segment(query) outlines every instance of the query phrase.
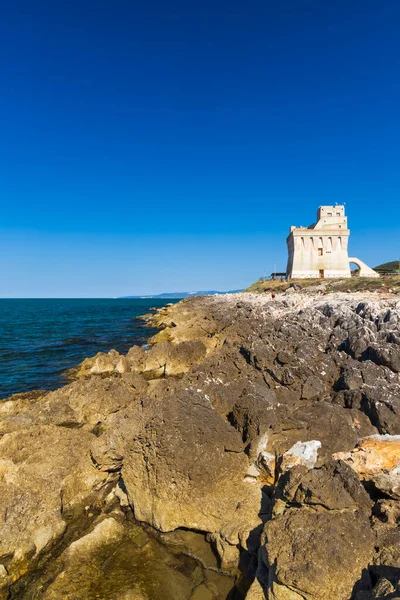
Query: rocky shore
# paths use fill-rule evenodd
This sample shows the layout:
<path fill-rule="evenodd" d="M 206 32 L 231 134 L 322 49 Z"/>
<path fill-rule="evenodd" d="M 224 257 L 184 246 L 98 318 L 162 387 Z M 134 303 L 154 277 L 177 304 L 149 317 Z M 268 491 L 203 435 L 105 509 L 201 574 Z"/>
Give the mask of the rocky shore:
<path fill-rule="evenodd" d="M 74 381 L 57 391 L 17 395 L 0 403 L 0 599 L 139 600 L 262 600 L 364 600 L 400 598 L 400 297 L 366 292 L 328 294 L 297 293 L 292 287 L 273 301 L 270 296 L 245 293 L 188 299 L 158 311 L 148 322 L 160 329 L 147 350 L 135 346 L 124 356 L 114 351 L 86 359 L 74 372 Z"/>

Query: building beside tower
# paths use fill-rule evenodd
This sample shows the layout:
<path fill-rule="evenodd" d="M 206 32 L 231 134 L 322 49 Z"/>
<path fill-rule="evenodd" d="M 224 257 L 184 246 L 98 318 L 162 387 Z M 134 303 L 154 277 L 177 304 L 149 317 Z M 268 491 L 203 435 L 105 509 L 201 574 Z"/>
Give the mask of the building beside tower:
<path fill-rule="evenodd" d="M 378 274 L 357 258 L 348 258 L 348 244 L 350 232 L 347 225 L 347 220 L 343 204 L 334 206 L 322 206 L 317 209 L 317 222 L 307 227 L 291 227 L 287 240 L 288 252 L 288 261 L 286 275 L 288 279 L 329 278 L 351 278 L 350 262 L 354 263 L 360 268 L 359 275 L 369 277 L 378 277 Z"/>

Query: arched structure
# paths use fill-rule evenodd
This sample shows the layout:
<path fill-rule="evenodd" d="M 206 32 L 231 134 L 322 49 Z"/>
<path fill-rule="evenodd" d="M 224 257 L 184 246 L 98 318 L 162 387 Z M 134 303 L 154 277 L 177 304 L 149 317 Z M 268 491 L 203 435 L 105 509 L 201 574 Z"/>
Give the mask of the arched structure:
<path fill-rule="evenodd" d="M 362 277 L 379 277 L 379 274 L 367 265 L 362 261 L 355 257 L 349 257 L 349 263 L 353 263 L 357 265 L 359 269 L 359 276 Z"/>

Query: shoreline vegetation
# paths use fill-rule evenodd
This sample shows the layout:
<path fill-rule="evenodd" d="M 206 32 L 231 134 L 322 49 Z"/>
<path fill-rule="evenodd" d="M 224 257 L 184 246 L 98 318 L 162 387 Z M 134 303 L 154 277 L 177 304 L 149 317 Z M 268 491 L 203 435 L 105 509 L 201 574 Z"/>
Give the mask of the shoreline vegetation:
<path fill-rule="evenodd" d="M 368 278 L 355 276 L 347 279 L 318 279 L 288 280 L 259 280 L 244 290 L 245 292 L 256 293 L 262 293 L 274 289 L 278 293 L 282 293 L 294 286 L 296 288 L 305 292 L 311 292 L 324 290 L 328 293 L 335 292 L 355 292 L 359 291 L 366 292 L 376 292 L 387 293 L 400 291 L 400 276 L 392 275 L 379 278 Z"/>
<path fill-rule="evenodd" d="M 68 374 L 71 382 L 55 391 L 17 394 L 0 402 L 0 502 L 2 507 L 0 549 L 0 600 L 114 599 L 123 600 L 389 600 L 397 597 L 400 569 L 400 278 L 354 279 L 292 282 L 261 281 L 238 294 L 192 297 L 141 316 L 148 326 L 158 330 L 145 347 L 134 346 L 124 355 L 113 350 L 86 359 Z"/>

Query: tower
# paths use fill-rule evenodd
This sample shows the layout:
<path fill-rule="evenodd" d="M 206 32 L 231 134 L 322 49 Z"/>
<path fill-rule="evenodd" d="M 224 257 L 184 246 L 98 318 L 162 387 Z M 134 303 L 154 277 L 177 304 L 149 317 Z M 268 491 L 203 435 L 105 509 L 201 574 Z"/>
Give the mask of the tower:
<path fill-rule="evenodd" d="M 350 231 L 347 227 L 347 220 L 343 204 L 334 206 L 319 206 L 317 213 L 317 222 L 307 227 L 291 227 L 287 240 L 288 252 L 288 261 L 286 275 L 287 279 L 296 278 L 351 278 L 350 263 L 354 263 L 359 267 L 358 276 L 363 277 L 379 277 L 379 274 L 357 258 L 348 256 L 348 242 Z"/>
<path fill-rule="evenodd" d="M 347 220 L 343 205 L 335 206 L 319 206 L 317 213 L 317 222 L 307 227 L 291 227 L 287 240 L 288 250 L 287 278 L 347 278 L 351 276 L 348 252 L 348 241 L 350 232 L 347 226 Z"/>

